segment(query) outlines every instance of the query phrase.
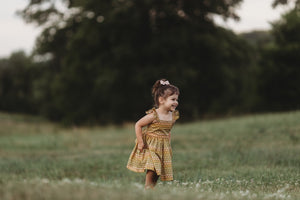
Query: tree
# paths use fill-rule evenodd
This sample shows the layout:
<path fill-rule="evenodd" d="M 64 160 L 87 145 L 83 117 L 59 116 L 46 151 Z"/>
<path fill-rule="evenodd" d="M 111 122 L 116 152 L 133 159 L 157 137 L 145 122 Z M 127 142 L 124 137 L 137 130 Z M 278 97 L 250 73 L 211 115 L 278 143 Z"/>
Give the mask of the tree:
<path fill-rule="evenodd" d="M 300 61 L 299 57 L 300 51 L 300 25 L 299 8 L 296 4 L 300 1 L 297 1 L 294 8 L 282 16 L 281 19 L 273 23 L 273 27 L 272 34 L 275 40 L 275 44 L 270 48 L 266 49 L 263 57 L 262 66 L 260 89 L 260 94 L 263 98 L 265 109 L 270 110 L 288 110 L 299 109 L 300 105 L 300 91 L 299 87 L 300 81 L 299 82 L 300 72 Z"/>
<path fill-rule="evenodd" d="M 37 69 L 31 64 L 33 63 L 30 57 L 26 56 L 26 54 L 22 51 L 12 53 L 9 58 L 0 60 L 0 109 L 5 110 L 11 112 L 19 112 L 36 113 L 37 111 L 32 98 L 33 93 L 32 88 L 33 81 L 37 77 L 38 73 Z"/>
<path fill-rule="evenodd" d="M 142 111 L 151 106 L 150 88 L 156 79 L 164 77 L 169 79 L 182 90 L 181 94 L 185 102 L 181 108 L 187 119 L 202 116 L 206 113 L 215 113 L 226 112 L 233 107 L 240 107 L 243 101 L 242 78 L 246 76 L 251 63 L 251 49 L 247 49 L 247 43 L 231 32 L 215 25 L 212 16 L 220 15 L 226 18 L 238 18 L 234 11 L 235 6 L 239 4 L 242 0 L 204 1 L 183 1 L 131 0 L 125 1 L 119 0 L 107 1 L 85 0 L 87 1 L 74 0 L 64 1 L 67 6 L 66 11 L 61 11 L 53 0 L 45 0 L 41 1 L 31 0 L 28 5 L 21 13 L 26 21 L 44 26 L 44 30 L 37 41 L 35 54 L 44 55 L 50 54 L 52 58 L 47 64 L 48 68 L 45 78 L 39 80 L 48 80 L 48 84 L 38 84 L 39 91 L 47 91 L 41 101 L 41 109 L 49 117 L 71 123 L 78 123 L 84 121 L 118 122 L 135 119 L 140 116 Z M 43 103 L 47 99 L 51 104 Z"/>

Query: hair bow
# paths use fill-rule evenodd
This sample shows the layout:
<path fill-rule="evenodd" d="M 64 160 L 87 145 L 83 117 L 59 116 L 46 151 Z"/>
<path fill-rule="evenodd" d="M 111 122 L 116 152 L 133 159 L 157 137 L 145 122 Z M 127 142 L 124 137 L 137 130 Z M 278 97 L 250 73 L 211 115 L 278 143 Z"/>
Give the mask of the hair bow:
<path fill-rule="evenodd" d="M 160 84 L 165 85 L 169 85 L 170 84 L 169 81 L 166 81 L 160 80 Z"/>

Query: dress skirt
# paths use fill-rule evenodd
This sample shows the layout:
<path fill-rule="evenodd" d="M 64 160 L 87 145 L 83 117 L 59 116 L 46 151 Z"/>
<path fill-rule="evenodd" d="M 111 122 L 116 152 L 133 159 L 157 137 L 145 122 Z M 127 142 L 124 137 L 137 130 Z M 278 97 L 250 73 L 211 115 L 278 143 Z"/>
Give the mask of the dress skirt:
<path fill-rule="evenodd" d="M 145 146 L 141 153 L 138 149 L 137 141 L 128 161 L 127 166 L 128 169 L 135 172 L 145 172 L 146 170 L 150 170 L 155 171 L 162 181 L 169 181 L 173 180 L 172 157 L 172 151 L 168 134 L 159 134 L 151 132 L 143 133 L 143 138 Z"/>

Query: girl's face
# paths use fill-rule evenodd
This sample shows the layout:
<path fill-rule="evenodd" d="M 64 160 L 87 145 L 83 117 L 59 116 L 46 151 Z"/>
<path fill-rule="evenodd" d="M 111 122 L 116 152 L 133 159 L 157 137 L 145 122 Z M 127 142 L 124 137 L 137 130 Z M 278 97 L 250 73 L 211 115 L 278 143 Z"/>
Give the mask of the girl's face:
<path fill-rule="evenodd" d="M 160 105 L 162 106 L 169 111 L 173 111 L 171 112 L 175 111 L 175 110 L 178 105 L 178 95 L 176 94 L 172 94 L 174 95 L 169 96 L 166 98 L 161 98 L 160 101 L 161 99 Z"/>

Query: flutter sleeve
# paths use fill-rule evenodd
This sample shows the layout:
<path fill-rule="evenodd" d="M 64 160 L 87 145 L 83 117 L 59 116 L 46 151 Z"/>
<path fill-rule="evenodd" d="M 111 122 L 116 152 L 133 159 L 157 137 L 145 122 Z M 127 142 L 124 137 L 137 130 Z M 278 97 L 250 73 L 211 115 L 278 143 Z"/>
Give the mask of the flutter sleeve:
<path fill-rule="evenodd" d="M 155 117 L 155 120 L 158 121 L 159 121 L 159 119 L 156 111 L 155 108 L 153 108 L 151 109 L 147 111 L 146 110 L 146 114 L 150 114 L 153 113 Z"/>

